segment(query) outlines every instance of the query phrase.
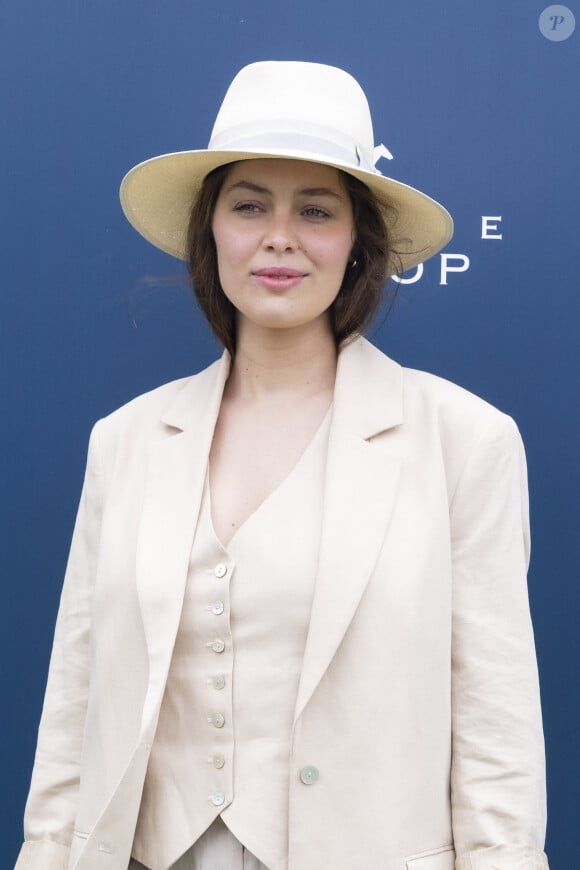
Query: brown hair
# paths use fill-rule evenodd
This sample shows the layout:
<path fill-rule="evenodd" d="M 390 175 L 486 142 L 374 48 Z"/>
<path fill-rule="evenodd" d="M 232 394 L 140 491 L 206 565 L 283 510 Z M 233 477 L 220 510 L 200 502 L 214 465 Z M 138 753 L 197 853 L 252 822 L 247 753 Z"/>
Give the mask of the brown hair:
<path fill-rule="evenodd" d="M 337 345 L 354 334 L 364 331 L 374 319 L 383 300 L 388 274 L 400 270 L 385 219 L 386 214 L 393 211 L 393 207 L 379 201 L 366 185 L 351 175 L 339 170 L 343 182 L 351 200 L 356 238 L 353 248 L 351 263 L 347 267 L 339 293 L 330 308 L 331 324 Z M 199 304 L 218 340 L 234 356 L 236 342 L 236 310 L 223 291 L 219 278 L 216 248 L 212 230 L 213 214 L 220 190 L 233 163 L 214 169 L 205 179 L 191 209 L 187 236 L 188 268 L 194 291 Z M 395 287 L 390 304 L 394 301 Z"/>

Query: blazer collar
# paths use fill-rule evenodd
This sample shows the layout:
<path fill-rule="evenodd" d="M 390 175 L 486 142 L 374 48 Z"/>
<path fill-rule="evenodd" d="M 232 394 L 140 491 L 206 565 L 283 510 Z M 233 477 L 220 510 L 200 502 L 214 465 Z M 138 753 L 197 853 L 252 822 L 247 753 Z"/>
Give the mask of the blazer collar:
<path fill-rule="evenodd" d="M 365 440 L 403 422 L 402 382 L 402 368 L 363 337 L 359 336 L 344 344 L 339 351 L 334 397 L 333 424 L 343 426 Z M 169 426 L 182 430 L 200 426 L 200 408 L 205 417 L 211 408 L 213 418 L 217 415 L 224 386 L 230 371 L 231 357 L 225 350 L 222 357 L 199 374 L 187 380 L 185 385 L 162 415 L 161 420 Z"/>
<path fill-rule="evenodd" d="M 230 371 L 231 361 L 230 354 L 225 349 L 221 358 L 199 373 L 187 379 L 184 386 L 177 394 L 161 415 L 161 422 L 173 428 L 183 431 L 187 429 L 198 428 L 210 419 L 215 424 L 225 384 Z"/>
<path fill-rule="evenodd" d="M 333 425 L 347 429 L 354 435 L 366 440 L 401 423 L 403 419 L 403 380 L 401 366 L 386 356 L 367 340 L 359 336 L 342 347 L 339 353 L 334 398 Z"/>

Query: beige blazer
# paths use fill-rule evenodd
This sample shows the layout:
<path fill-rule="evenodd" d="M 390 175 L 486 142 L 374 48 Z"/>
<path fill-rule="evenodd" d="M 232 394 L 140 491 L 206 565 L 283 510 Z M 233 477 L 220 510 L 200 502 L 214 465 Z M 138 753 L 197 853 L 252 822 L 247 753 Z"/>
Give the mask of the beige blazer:
<path fill-rule="evenodd" d="M 357 339 L 340 352 L 329 446 L 319 570 L 294 719 L 289 790 L 289 870 L 547 870 L 543 847 L 545 816 L 543 741 L 534 647 L 527 600 L 528 521 L 525 461 L 518 432 L 512 420 L 466 391 L 436 377 L 400 367 L 363 339 Z M 228 368 L 226 356 L 196 376 L 168 384 L 129 403 L 96 425 L 91 437 L 85 482 L 60 606 L 18 870 L 127 870 L 143 783 L 175 639 L 213 429 Z"/>

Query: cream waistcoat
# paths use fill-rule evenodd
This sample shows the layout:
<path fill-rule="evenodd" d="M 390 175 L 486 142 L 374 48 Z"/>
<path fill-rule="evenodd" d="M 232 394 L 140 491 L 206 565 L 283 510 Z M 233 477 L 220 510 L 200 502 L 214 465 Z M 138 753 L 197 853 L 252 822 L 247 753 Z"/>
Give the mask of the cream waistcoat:
<path fill-rule="evenodd" d="M 202 834 L 220 813 L 232 833 L 271 870 L 287 866 L 288 838 L 288 784 L 291 729 L 314 589 L 322 514 L 323 481 L 330 413 L 325 419 L 292 472 L 235 533 L 226 549 L 216 537 L 212 524 L 209 486 L 206 478 L 199 521 L 194 540 L 181 619 L 147 773 L 132 855 L 152 870 L 167 870 Z"/>

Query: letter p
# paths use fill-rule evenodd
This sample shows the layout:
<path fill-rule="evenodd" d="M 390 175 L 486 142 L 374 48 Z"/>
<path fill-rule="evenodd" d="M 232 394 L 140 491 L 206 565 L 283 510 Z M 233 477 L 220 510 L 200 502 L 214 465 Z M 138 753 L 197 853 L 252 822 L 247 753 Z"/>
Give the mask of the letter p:
<path fill-rule="evenodd" d="M 463 254 L 451 254 L 441 253 L 441 270 L 440 285 L 447 285 L 447 275 L 451 272 L 459 273 L 467 271 L 470 265 L 470 261 L 468 256 Z M 448 261 L 455 260 L 461 261 L 459 265 L 450 265 Z"/>
<path fill-rule="evenodd" d="M 555 31 L 565 20 L 564 16 L 560 15 L 553 15 L 549 17 L 552 22 L 552 31 Z"/>

